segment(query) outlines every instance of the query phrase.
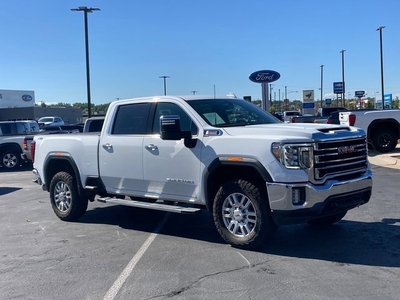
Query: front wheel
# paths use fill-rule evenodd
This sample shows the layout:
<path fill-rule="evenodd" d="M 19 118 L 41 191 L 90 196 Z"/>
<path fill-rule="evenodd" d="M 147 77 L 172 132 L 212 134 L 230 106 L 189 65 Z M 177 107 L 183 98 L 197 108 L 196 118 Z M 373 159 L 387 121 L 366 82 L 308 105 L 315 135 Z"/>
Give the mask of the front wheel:
<path fill-rule="evenodd" d="M 58 217 L 62 220 L 67 221 L 71 221 L 79 219 L 85 212 L 87 208 L 88 204 L 88 199 L 79 195 L 76 181 L 73 176 L 67 172 L 62 171 L 55 174 L 51 181 L 50 186 L 50 199 L 53 210 Z"/>
<path fill-rule="evenodd" d="M 273 237 L 277 229 L 277 225 L 273 222 L 266 193 L 257 185 L 245 180 L 240 179 L 226 182 L 219 190 L 215 197 L 213 207 L 213 216 L 216 227 L 219 233 L 224 240 L 233 246 L 245 249 L 254 249 L 260 247 Z"/>
<path fill-rule="evenodd" d="M 373 134 L 372 139 L 372 144 L 375 150 L 376 150 L 382 153 L 387 153 L 393 151 L 396 147 L 398 142 L 398 138 L 394 131 L 393 131 L 389 129 L 379 129 Z"/>

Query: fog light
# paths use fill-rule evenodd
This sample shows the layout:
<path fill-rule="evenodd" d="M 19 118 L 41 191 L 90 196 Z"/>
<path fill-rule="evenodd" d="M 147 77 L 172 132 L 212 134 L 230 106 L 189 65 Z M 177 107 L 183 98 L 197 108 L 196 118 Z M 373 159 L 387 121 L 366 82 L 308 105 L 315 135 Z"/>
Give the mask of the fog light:
<path fill-rule="evenodd" d="M 295 205 L 303 205 L 305 202 L 305 188 L 303 187 L 299 188 L 293 188 L 292 191 L 292 204 Z"/>

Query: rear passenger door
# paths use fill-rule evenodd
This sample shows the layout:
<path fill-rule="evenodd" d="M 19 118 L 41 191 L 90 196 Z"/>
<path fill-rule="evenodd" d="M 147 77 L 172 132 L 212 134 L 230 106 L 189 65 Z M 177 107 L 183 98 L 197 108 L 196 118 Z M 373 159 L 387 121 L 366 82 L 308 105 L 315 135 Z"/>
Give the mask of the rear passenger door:
<path fill-rule="evenodd" d="M 99 151 L 99 165 L 101 177 L 109 193 L 119 194 L 117 193 L 140 196 L 144 195 L 143 172 L 143 139 L 148 129 L 148 118 L 150 107 L 149 103 L 133 103 L 122 105 L 118 107 L 112 121 L 112 125 L 107 132 L 103 132 L 100 140 Z"/>

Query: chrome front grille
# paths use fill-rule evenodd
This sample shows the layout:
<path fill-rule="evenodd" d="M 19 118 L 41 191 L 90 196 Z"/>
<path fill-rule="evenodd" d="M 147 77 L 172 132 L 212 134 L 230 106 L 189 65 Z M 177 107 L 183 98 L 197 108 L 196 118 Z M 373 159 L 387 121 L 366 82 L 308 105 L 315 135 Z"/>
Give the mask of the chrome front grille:
<path fill-rule="evenodd" d="M 367 148 L 366 138 L 362 137 L 357 138 L 331 141 L 321 141 L 316 144 L 316 148 L 314 150 L 314 177 L 317 182 L 324 181 L 328 179 L 336 179 L 341 180 L 358 176 L 362 173 L 366 172 L 368 167 Z"/>

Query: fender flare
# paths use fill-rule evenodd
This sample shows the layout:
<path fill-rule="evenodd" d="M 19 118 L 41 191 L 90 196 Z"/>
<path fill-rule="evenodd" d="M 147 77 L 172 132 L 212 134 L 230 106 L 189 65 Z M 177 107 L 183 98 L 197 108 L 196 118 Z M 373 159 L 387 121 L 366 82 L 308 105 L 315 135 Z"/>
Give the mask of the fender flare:
<path fill-rule="evenodd" d="M 79 194 L 82 195 L 84 194 L 84 189 L 81 183 L 81 179 L 80 175 L 79 170 L 74 160 L 70 155 L 66 154 L 62 156 L 54 154 L 50 154 L 46 160 L 43 167 L 44 173 L 44 179 L 47 184 L 46 185 L 46 189 L 49 193 L 50 183 L 53 175 L 59 172 L 57 171 L 65 171 L 65 169 L 55 169 L 55 171 L 48 170 L 52 168 L 51 164 L 52 164 L 56 161 L 66 161 L 71 168 L 74 174 L 73 174 L 76 180 L 77 185 Z"/>
<path fill-rule="evenodd" d="M 222 166 L 245 167 L 250 167 L 256 170 L 257 172 L 265 182 L 272 182 L 273 180 L 270 174 L 261 163 L 257 160 L 253 158 L 247 158 L 242 161 L 231 161 L 226 158 L 228 157 L 216 157 L 210 164 L 206 169 L 203 179 L 204 184 L 203 185 L 203 190 L 202 192 L 205 197 L 205 203 L 208 210 L 212 209 L 211 208 L 211 204 L 213 199 L 210 199 L 209 192 L 208 181 L 209 183 L 209 178 L 213 173 L 216 169 Z"/>

